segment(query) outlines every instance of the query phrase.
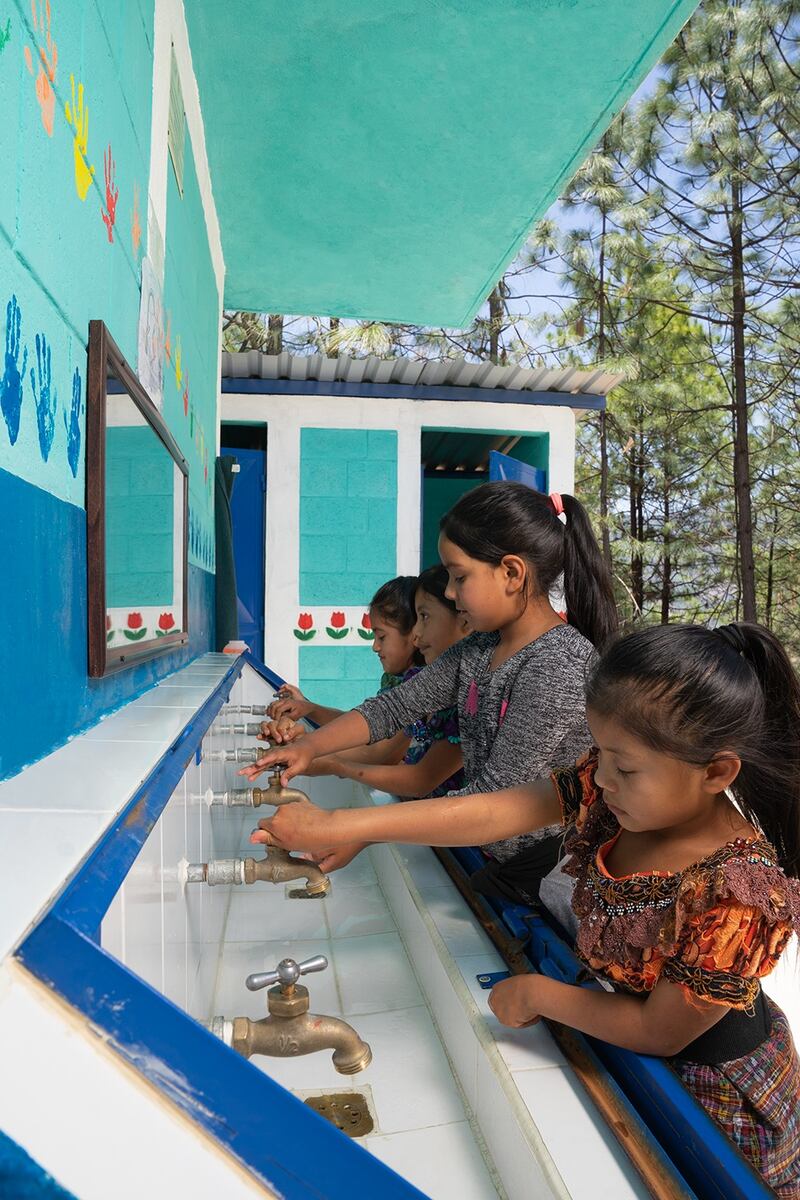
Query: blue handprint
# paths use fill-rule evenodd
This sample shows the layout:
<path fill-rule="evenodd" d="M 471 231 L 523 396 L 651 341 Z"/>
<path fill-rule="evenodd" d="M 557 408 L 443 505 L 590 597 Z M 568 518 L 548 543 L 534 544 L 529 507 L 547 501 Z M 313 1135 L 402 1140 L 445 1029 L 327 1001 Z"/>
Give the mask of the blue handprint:
<path fill-rule="evenodd" d="M 72 398 L 69 416 L 64 411 L 64 423 L 67 434 L 67 456 L 73 477 L 77 477 L 80 456 L 81 436 L 80 420 L 82 409 L 82 380 L 77 366 L 73 375 L 72 388 Z"/>
<path fill-rule="evenodd" d="M 16 442 L 19 431 L 23 383 L 27 362 L 27 346 L 24 350 L 21 370 L 19 364 L 21 342 L 21 313 L 16 296 L 12 295 L 8 303 L 6 313 L 7 318 L 6 329 L 4 373 L 0 382 L 0 408 L 6 423 L 11 444 Z"/>
<path fill-rule="evenodd" d="M 43 460 L 47 461 L 53 442 L 55 431 L 55 414 L 57 406 L 57 393 L 52 384 L 51 359 L 51 348 L 44 334 L 37 334 L 35 339 L 37 358 L 37 372 L 31 367 L 30 376 L 36 407 L 40 447 Z M 38 387 L 36 377 L 38 373 Z"/>

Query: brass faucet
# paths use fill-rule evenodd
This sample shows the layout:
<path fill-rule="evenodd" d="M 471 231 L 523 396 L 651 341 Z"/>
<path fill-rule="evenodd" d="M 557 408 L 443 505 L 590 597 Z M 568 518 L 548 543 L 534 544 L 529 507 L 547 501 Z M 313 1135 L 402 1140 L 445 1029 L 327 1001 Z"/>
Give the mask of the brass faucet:
<path fill-rule="evenodd" d="M 249 1058 L 254 1054 L 281 1057 L 297 1056 L 329 1048 L 333 1049 L 332 1062 L 338 1072 L 347 1075 L 358 1073 L 369 1065 L 372 1059 L 371 1049 L 349 1024 L 337 1018 L 309 1014 L 309 990 L 297 982 L 302 974 L 324 970 L 328 964 L 326 956 L 318 955 L 301 963 L 289 958 L 282 960 L 274 971 L 252 974 L 246 978 L 246 987 L 253 992 L 274 983 L 267 995 L 268 1017 L 255 1021 L 239 1016 L 232 1020 L 219 1016 L 213 1017 L 207 1028 L 244 1057 Z"/>
<path fill-rule="evenodd" d="M 330 879 L 317 865 L 309 860 L 296 857 L 280 847 L 268 846 L 264 859 L 243 858 L 214 860 L 207 863 L 188 864 L 186 871 L 186 883 L 205 883 L 211 886 L 251 884 L 259 882 L 281 883 L 300 878 L 306 878 L 306 888 L 293 889 L 289 894 L 291 898 L 322 898 L 331 891 Z M 254 807 L 264 803 L 276 806 L 300 800 L 308 801 L 307 795 L 299 790 L 281 787 L 281 767 L 277 766 L 272 775 L 267 789 L 252 788 Z"/>

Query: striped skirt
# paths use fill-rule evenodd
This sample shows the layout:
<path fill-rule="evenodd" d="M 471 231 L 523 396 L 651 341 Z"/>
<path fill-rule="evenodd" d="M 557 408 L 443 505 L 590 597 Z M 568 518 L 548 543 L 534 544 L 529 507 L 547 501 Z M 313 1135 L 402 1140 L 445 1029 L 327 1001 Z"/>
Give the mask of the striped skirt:
<path fill-rule="evenodd" d="M 672 1064 L 690 1092 L 714 1119 L 782 1200 L 800 1200 L 800 1065 L 786 1017 L 773 1001 L 767 1000 L 772 1022 L 770 1036 L 749 1055 L 720 1064 L 708 1065 L 676 1061 Z"/>

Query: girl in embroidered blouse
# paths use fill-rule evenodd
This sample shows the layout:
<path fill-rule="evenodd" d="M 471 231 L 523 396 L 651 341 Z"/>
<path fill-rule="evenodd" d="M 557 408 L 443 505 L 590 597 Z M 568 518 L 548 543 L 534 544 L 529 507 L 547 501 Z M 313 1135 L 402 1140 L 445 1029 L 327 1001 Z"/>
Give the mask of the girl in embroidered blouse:
<path fill-rule="evenodd" d="M 468 491 L 440 522 L 439 552 L 449 576 L 448 594 L 476 632 L 453 645 L 411 680 L 370 700 L 313 733 L 264 755 L 253 767 L 241 772 L 251 780 L 272 764 L 284 763 L 283 782 L 306 772 L 314 758 L 386 739 L 429 714 L 456 704 L 467 791 L 491 792 L 519 784 L 574 758 L 592 742 L 585 718 L 585 678 L 598 646 L 617 628 L 612 584 L 584 508 L 573 496 L 539 493 L 517 482 L 492 482 Z M 540 835 L 524 833 L 508 842 L 496 841 L 486 848 L 497 858 L 509 858 Z M 567 622 L 552 607 L 549 595 L 563 573 Z"/>
<path fill-rule="evenodd" d="M 627 1049 L 670 1058 L 686 1085 L 781 1198 L 800 1197 L 800 1067 L 785 1016 L 761 991 L 760 980 L 772 970 L 800 919 L 800 683 L 780 643 L 764 627 L 736 623 L 714 631 L 697 626 L 654 627 L 639 631 L 612 645 L 595 669 L 587 686 L 587 715 L 595 747 L 574 766 L 554 771 L 551 778 L 504 791 L 387 808 L 321 812 L 310 804 L 283 806 L 253 837 L 291 849 L 336 844 L 340 838 L 466 846 L 550 823 L 559 817 L 568 825 L 566 871 L 575 881 L 572 905 L 577 922 L 576 950 L 589 967 L 615 991 L 574 986 L 537 974 L 515 976 L 495 985 L 488 1002 L 500 1021 L 522 1028 L 545 1016 Z"/>

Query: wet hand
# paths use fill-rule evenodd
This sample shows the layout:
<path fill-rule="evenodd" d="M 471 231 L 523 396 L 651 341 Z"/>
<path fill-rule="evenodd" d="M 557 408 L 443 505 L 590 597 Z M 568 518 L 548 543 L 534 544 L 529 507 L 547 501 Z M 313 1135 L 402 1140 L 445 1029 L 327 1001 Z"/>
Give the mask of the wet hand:
<path fill-rule="evenodd" d="M 283 717 L 288 717 L 295 720 L 308 716 L 313 706 L 304 696 L 298 687 L 284 683 L 278 690 L 278 697 L 269 707 L 268 711 L 271 718 L 276 721 Z"/>
<path fill-rule="evenodd" d="M 278 808 L 273 817 L 261 819 L 258 823 L 258 828 L 250 834 L 250 843 L 272 845 L 288 850 L 325 850 L 329 845 L 331 837 L 331 812 L 318 807 L 309 800 L 291 802 Z"/>
<path fill-rule="evenodd" d="M 301 738 L 292 746 L 282 746 L 267 752 L 252 765 L 242 768 L 238 773 L 252 782 L 265 771 L 279 764 L 284 767 L 281 776 L 281 784 L 285 787 L 294 776 L 305 774 L 314 756 L 313 749 L 306 746 L 310 738 Z"/>
<path fill-rule="evenodd" d="M 321 851 L 317 851 L 312 855 L 313 859 L 323 872 L 327 874 L 347 866 L 369 843 L 358 842 L 332 848 L 328 848 Z"/>
<path fill-rule="evenodd" d="M 501 1024 L 514 1028 L 522 1028 L 537 1023 L 541 1018 L 536 1001 L 536 990 L 538 977 L 535 973 L 513 976 L 496 984 L 490 993 L 488 1001 L 489 1007 Z"/>
<path fill-rule="evenodd" d="M 258 736 L 258 740 L 269 741 L 275 744 L 286 744 L 304 735 L 308 731 L 289 717 L 284 716 L 278 719 L 266 720 L 261 722 L 261 731 Z"/>

